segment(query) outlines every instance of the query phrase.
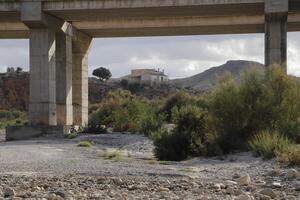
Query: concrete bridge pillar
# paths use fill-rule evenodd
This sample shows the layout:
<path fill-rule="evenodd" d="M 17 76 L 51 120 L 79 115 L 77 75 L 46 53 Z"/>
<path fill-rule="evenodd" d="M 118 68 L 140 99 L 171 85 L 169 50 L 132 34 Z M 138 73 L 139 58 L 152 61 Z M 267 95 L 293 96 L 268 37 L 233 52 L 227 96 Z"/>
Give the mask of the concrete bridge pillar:
<path fill-rule="evenodd" d="M 56 95 L 55 52 L 55 47 L 56 43 L 55 36 L 55 32 L 48 29 L 31 29 L 30 32 L 30 95 L 29 116 L 29 120 L 31 125 L 57 125 L 56 104 Z"/>
<path fill-rule="evenodd" d="M 287 58 L 287 28 L 288 6 L 288 0 L 266 0 L 265 3 L 265 66 L 269 66 L 273 64 L 278 64 L 286 66 Z"/>
<path fill-rule="evenodd" d="M 73 125 L 73 116 L 72 93 L 72 41 L 72 37 L 68 35 L 60 33 L 57 33 L 56 36 L 56 97 L 57 119 L 57 125 Z"/>
<path fill-rule="evenodd" d="M 91 44 L 92 39 L 91 37 L 80 32 L 75 32 L 73 38 L 73 94 L 73 116 L 74 114 L 73 120 L 75 125 L 84 126 L 88 124 L 88 55 Z"/>
<path fill-rule="evenodd" d="M 58 126 L 73 125 L 72 91 L 72 35 L 72 26 L 63 20 L 53 17 L 42 12 L 42 1 L 29 0 L 27 1 L 22 1 L 21 8 L 21 20 L 30 30 L 30 94 L 29 117 L 30 124 L 33 126 Z"/>
<path fill-rule="evenodd" d="M 56 102 L 56 62 L 55 58 L 56 44 L 56 40 L 55 31 L 44 25 L 43 18 L 44 18 L 41 7 L 41 2 L 28 1 L 26 2 L 22 2 L 21 9 L 21 19 L 25 25 L 27 25 L 30 29 L 30 48 L 30 93 L 29 118 L 30 124 L 34 126 L 39 125 L 48 125 L 53 126 L 57 125 Z"/>

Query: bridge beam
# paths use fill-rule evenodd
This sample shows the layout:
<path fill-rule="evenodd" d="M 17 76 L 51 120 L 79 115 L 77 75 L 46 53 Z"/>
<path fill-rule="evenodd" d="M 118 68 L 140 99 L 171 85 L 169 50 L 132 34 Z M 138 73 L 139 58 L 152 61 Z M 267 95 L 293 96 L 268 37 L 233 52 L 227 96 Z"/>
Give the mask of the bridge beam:
<path fill-rule="evenodd" d="M 288 1 L 284 0 L 266 0 L 265 3 L 265 65 L 268 66 L 276 64 L 282 65 L 286 67 L 287 57 L 287 29 L 288 7 Z"/>

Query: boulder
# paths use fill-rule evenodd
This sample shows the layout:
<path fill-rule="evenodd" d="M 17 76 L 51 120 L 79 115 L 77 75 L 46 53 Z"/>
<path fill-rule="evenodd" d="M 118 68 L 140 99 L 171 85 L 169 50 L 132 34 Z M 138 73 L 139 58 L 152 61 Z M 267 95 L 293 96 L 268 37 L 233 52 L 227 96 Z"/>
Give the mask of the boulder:
<path fill-rule="evenodd" d="M 251 183 L 251 179 L 249 175 L 250 174 L 246 174 L 246 175 L 241 177 L 237 179 L 237 183 L 239 186 L 243 186 L 248 185 Z"/>

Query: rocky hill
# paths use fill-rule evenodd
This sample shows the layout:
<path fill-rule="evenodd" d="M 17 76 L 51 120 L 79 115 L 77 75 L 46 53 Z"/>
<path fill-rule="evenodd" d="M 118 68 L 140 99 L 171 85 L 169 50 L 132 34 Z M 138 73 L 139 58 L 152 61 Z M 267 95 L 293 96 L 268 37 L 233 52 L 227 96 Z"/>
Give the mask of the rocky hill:
<path fill-rule="evenodd" d="M 218 81 L 218 77 L 222 75 L 226 72 L 230 72 L 236 80 L 236 81 L 240 81 L 242 73 L 245 69 L 257 68 L 262 70 L 264 69 L 264 65 L 260 63 L 251 61 L 237 60 L 231 60 L 233 61 L 229 61 L 221 66 L 213 67 L 203 72 L 190 77 L 179 79 L 177 79 L 171 80 L 171 84 L 177 86 L 175 87 L 183 88 L 187 88 L 199 91 L 206 91 L 211 89 L 216 85 Z"/>

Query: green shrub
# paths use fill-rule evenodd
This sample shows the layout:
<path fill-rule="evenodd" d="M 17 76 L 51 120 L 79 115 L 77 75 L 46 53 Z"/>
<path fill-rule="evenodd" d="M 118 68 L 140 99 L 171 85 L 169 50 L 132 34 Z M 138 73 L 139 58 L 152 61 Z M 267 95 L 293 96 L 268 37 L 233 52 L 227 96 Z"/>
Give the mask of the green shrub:
<path fill-rule="evenodd" d="M 244 72 L 241 83 L 238 85 L 231 76 L 226 76 L 221 79 L 219 85 L 209 98 L 209 111 L 213 120 L 215 128 L 218 134 L 218 138 L 220 146 L 225 153 L 237 150 L 247 150 L 246 142 L 254 135 L 261 130 L 275 130 L 285 135 L 290 139 L 294 141 L 300 141 L 300 86 L 298 81 L 286 75 L 283 69 L 277 66 L 268 68 L 265 75 L 262 75 L 261 71 L 253 70 Z M 233 141 L 231 138 L 235 138 Z"/>
<path fill-rule="evenodd" d="M 220 153 L 220 149 L 216 142 L 216 137 L 211 137 L 215 135 L 214 129 L 211 129 L 208 117 L 208 112 L 194 105 L 188 105 L 190 106 L 185 106 L 179 109 L 173 109 L 173 113 L 175 124 L 176 124 L 175 129 L 170 132 L 166 130 L 162 129 L 154 133 L 152 137 L 154 141 L 155 149 L 155 154 L 158 159 L 163 160 L 174 160 L 176 161 L 185 159 L 189 156 L 208 155 L 214 155 Z"/>
<path fill-rule="evenodd" d="M 109 151 L 99 152 L 98 151 L 98 155 L 102 157 L 104 157 L 104 159 L 110 160 L 119 161 L 123 159 L 123 154 L 119 151 L 115 150 L 117 151 L 107 152 Z"/>
<path fill-rule="evenodd" d="M 136 132 L 140 131 L 142 122 L 149 114 L 153 112 L 155 109 L 149 100 L 144 98 L 133 95 L 128 91 L 120 90 L 116 90 L 109 93 L 105 99 L 99 104 L 97 110 L 94 106 L 93 111 L 94 112 L 90 114 L 89 119 L 89 127 L 92 131 L 94 129 L 98 130 L 102 126 L 100 125 L 112 126 L 115 131 L 119 131 L 121 132 L 125 131 Z"/>
<path fill-rule="evenodd" d="M 13 119 L 13 115 L 12 112 L 5 110 L 0 110 L 0 119 L 5 120 L 3 119 L 8 120 L 9 120 Z"/>
<path fill-rule="evenodd" d="M 26 122 L 27 118 L 26 114 L 23 112 L 14 110 L 12 111 L 4 110 L 0 110 L 0 128 L 4 128 L 8 126 L 18 126 L 22 125 Z"/>
<path fill-rule="evenodd" d="M 298 145 L 291 145 L 289 146 L 283 150 L 283 152 L 278 155 L 278 160 L 282 162 L 286 163 L 290 165 L 295 165 L 300 166 L 300 146 Z"/>
<path fill-rule="evenodd" d="M 80 141 L 77 146 L 80 147 L 91 147 L 96 144 L 92 141 L 88 141 L 86 140 L 84 141 Z"/>
<path fill-rule="evenodd" d="M 179 92 L 169 97 L 164 104 L 160 112 L 166 114 L 166 120 L 169 122 L 173 121 L 172 120 L 172 109 L 174 109 L 174 107 L 178 107 L 176 108 L 179 109 L 184 106 L 187 105 L 194 105 L 197 103 L 197 99 L 196 97 L 184 92 Z"/>
<path fill-rule="evenodd" d="M 72 134 L 68 134 L 66 137 L 69 139 L 73 139 L 77 137 L 77 134 L 75 133 L 70 133 Z"/>
<path fill-rule="evenodd" d="M 278 132 L 262 131 L 251 139 L 249 142 L 249 147 L 255 156 L 261 156 L 266 159 L 269 159 L 275 157 L 285 151 L 291 144 L 291 143 L 287 138 L 287 137 L 280 135 Z"/>
<path fill-rule="evenodd" d="M 161 114 L 148 114 L 145 119 L 141 122 L 141 127 L 140 132 L 146 136 L 150 136 L 153 132 L 157 131 L 162 128 L 162 126 L 165 120 L 165 115 Z"/>
<path fill-rule="evenodd" d="M 167 160 L 178 161 L 186 159 L 188 155 L 189 142 L 184 136 L 184 135 L 172 132 L 169 133 L 168 131 L 164 129 L 160 129 L 152 134 L 152 140 L 153 138 L 155 148 L 154 151 L 155 156 L 160 160 Z"/>

